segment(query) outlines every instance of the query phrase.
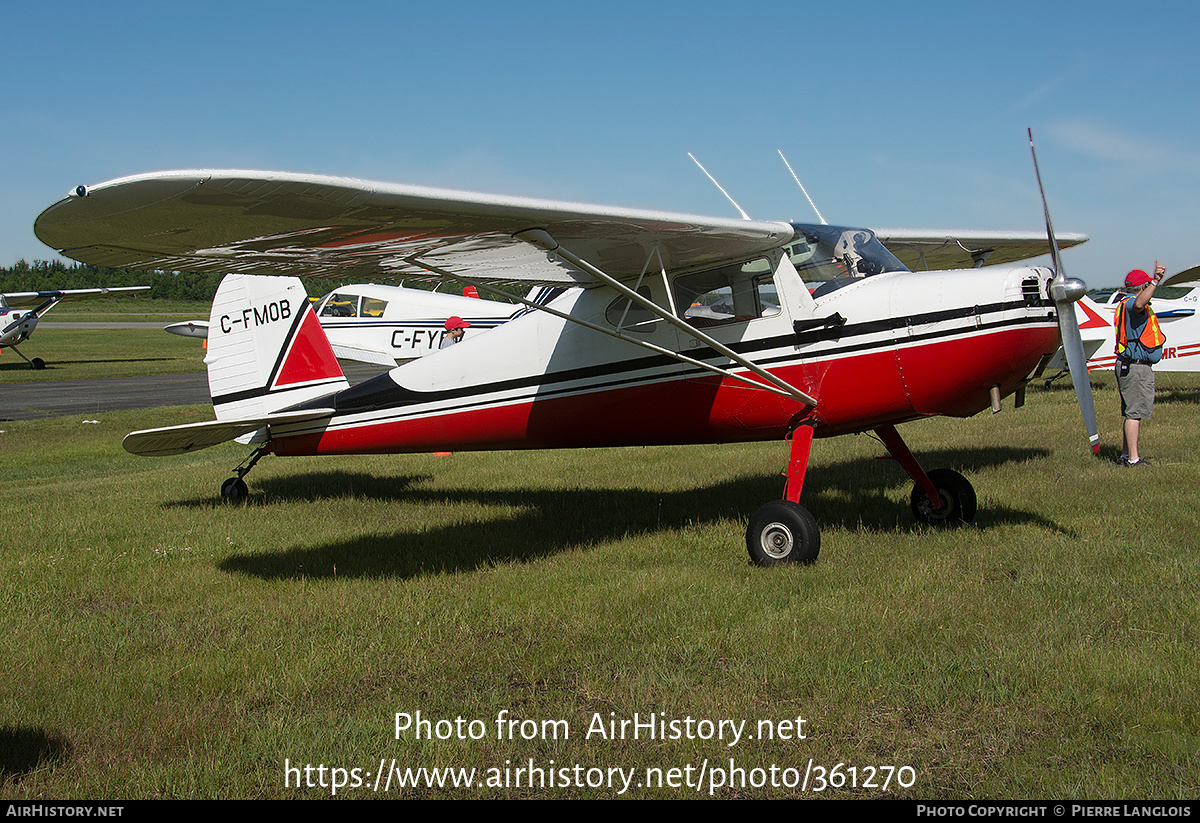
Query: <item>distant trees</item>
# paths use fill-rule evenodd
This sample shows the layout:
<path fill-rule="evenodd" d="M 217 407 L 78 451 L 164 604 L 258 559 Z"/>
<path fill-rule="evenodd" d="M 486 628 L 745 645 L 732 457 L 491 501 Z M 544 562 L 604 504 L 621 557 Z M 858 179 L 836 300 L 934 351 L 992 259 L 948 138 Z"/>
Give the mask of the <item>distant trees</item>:
<path fill-rule="evenodd" d="M 0 269 L 0 292 L 45 291 L 59 289 L 96 288 L 149 285 L 153 287 L 147 292 L 135 294 L 135 299 L 194 301 L 210 303 L 223 276 L 219 273 L 209 274 L 112 268 L 87 264 L 37 260 L 30 264 L 22 259 L 12 266 Z M 320 278 L 301 278 L 310 297 L 319 297 L 344 285 L 365 282 L 361 279 L 336 280 Z M 414 279 L 403 282 L 406 287 L 440 291 L 452 294 L 463 294 L 464 284 L 451 282 L 440 285 L 436 282 Z M 504 299 L 493 293 L 479 295 L 491 300 Z M 385 281 L 398 286 L 401 282 Z"/>
<path fill-rule="evenodd" d="M 131 269 L 102 267 L 88 264 L 67 264 L 57 261 L 36 261 L 29 263 L 22 259 L 11 267 L 0 269 L 0 291 L 9 292 L 150 285 L 151 290 L 140 296 L 144 299 L 211 301 L 222 275 L 155 271 L 142 271 Z"/>

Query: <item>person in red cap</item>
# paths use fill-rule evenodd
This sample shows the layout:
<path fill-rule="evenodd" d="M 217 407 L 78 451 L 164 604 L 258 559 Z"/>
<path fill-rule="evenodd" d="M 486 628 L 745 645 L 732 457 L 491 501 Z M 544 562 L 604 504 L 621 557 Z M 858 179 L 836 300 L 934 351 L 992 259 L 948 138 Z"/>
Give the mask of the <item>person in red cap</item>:
<path fill-rule="evenodd" d="M 1114 318 L 1117 356 L 1115 368 L 1123 418 L 1123 435 L 1122 454 L 1118 462 L 1124 466 L 1136 467 L 1149 466 L 1149 461 L 1140 456 L 1138 445 L 1141 422 L 1150 418 L 1154 404 L 1155 380 L 1152 366 L 1161 358 L 1163 344 L 1165 340 L 1153 311 L 1149 304 L 1157 286 L 1165 274 L 1165 268 L 1156 261 L 1154 277 L 1141 270 L 1133 270 L 1125 277 L 1125 287 L 1129 293 L 1119 304 Z"/>
<path fill-rule="evenodd" d="M 465 331 L 471 324 L 465 321 L 460 316 L 452 316 L 446 320 L 444 326 L 445 330 L 439 348 L 447 348 L 456 344 L 463 338 Z"/>

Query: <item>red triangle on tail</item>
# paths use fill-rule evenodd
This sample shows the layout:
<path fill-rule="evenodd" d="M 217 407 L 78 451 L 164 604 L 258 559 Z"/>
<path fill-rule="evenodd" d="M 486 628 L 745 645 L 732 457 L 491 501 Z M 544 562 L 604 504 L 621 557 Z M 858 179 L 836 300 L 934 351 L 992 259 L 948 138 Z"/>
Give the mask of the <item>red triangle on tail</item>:
<path fill-rule="evenodd" d="M 288 348 L 285 352 L 272 388 L 296 384 L 343 377 L 343 373 L 316 315 L 309 306 L 305 306 L 303 319 Z"/>

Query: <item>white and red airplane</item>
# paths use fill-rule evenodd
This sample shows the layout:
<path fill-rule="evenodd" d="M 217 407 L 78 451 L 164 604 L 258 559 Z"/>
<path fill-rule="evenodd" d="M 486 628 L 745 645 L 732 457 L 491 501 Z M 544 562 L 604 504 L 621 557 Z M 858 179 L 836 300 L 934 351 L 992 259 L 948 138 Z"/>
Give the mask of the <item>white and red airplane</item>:
<path fill-rule="evenodd" d="M 970 416 L 1023 389 L 1059 348 L 1060 333 L 1074 344 L 1084 383 L 1079 393 L 1094 451 L 1099 447 L 1072 303 L 1086 288 L 1063 274 L 1047 213 L 1047 235 L 880 232 L 821 225 L 709 218 L 475 194 L 316 176 L 238 171 L 182 171 L 134 176 L 80 189 L 40 214 L 34 230 L 42 240 L 68 257 L 111 266 L 228 272 L 211 307 L 208 370 L 216 421 L 135 432 L 125 437 L 125 449 L 139 455 L 175 455 L 238 438 L 256 449 L 222 487 L 228 501 L 246 498 L 245 474 L 263 456 L 788 441 L 790 456 L 782 498 L 764 505 L 749 521 L 746 547 L 755 563 L 813 562 L 821 546 L 817 523 L 800 501 L 812 438 L 873 430 L 915 481 L 910 504 L 917 519 L 934 524 L 971 521 L 977 502 L 968 480 L 947 468 L 925 472 L 904 443 L 896 425 L 930 415 Z M 572 288 L 550 303 L 483 334 L 350 387 L 295 274 L 343 278 L 440 277 L 476 284 L 535 284 Z M 998 266 L 973 270 L 911 272 L 885 245 L 921 250 L 927 262 L 940 254 L 1003 263 L 1052 251 L 1058 273 L 1044 267 Z"/>
<path fill-rule="evenodd" d="M 469 322 L 464 338 L 473 337 L 529 311 L 527 307 L 512 303 L 480 299 L 472 286 L 469 290 L 477 296 L 448 294 L 407 287 L 373 284 L 356 284 L 339 287 L 316 301 L 315 311 L 337 358 L 392 367 L 438 350 L 446 332 L 445 323 L 452 316 Z M 189 321 L 168 325 L 164 330 L 181 336 L 207 338 L 210 334 L 208 321 Z M 529 299 L 536 304 L 547 302 L 561 293 L 561 289 L 541 288 L 531 292 Z"/>
<path fill-rule="evenodd" d="M 17 348 L 32 335 L 42 317 L 64 299 L 73 298 L 93 298 L 146 290 L 151 286 L 122 287 L 56 290 L 28 292 L 13 292 L 0 294 L 0 350 L 11 349 L 35 370 L 44 369 L 46 364 L 41 358 L 29 358 Z M 16 310 L 24 306 L 33 306 L 29 311 Z"/>

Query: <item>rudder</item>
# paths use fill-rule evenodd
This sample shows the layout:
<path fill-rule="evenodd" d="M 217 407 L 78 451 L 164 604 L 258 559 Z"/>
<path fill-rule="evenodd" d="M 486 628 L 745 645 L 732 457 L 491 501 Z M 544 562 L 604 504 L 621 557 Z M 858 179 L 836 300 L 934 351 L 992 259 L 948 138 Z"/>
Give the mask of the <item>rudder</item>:
<path fill-rule="evenodd" d="M 236 420 L 260 417 L 349 388 L 347 382 L 299 278 L 232 274 L 223 279 L 214 298 L 209 321 L 208 353 L 205 359 L 214 411 L 218 420 Z"/>

